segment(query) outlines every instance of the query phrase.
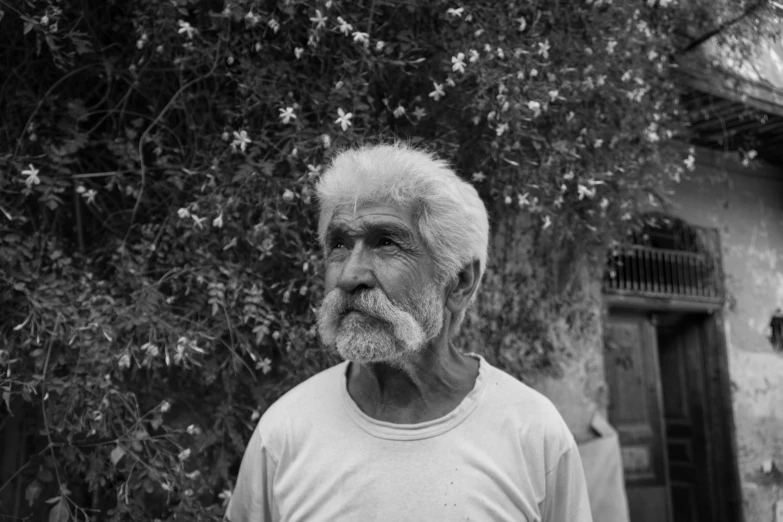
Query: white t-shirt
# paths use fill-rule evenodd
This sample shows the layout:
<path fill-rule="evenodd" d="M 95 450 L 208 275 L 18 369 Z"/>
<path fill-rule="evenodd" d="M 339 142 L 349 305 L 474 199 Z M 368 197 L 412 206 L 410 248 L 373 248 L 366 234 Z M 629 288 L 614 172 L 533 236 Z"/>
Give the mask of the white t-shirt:
<path fill-rule="evenodd" d="M 318 374 L 281 396 L 264 414 L 250 440 L 226 515 L 229 522 L 370 522 L 437 521 L 592 522 L 581 462 L 575 441 L 552 403 L 539 393 L 476 356 L 481 361 L 475 386 L 456 409 L 441 418 L 418 424 L 394 424 L 373 419 L 362 412 L 347 392 L 347 361 Z"/>

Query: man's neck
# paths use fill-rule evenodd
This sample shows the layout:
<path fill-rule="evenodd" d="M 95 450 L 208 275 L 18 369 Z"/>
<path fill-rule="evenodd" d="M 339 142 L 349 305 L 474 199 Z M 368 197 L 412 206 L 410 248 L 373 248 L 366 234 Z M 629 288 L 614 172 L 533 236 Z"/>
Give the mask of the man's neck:
<path fill-rule="evenodd" d="M 401 368 L 379 363 L 367 364 L 352 363 L 348 377 L 348 392 L 363 412 L 375 419 L 400 424 L 413 424 L 436 419 L 445 415 L 456 408 L 473 388 L 478 374 L 479 363 L 477 359 L 462 354 L 450 345 L 440 345 L 436 343 L 422 350 L 420 354 Z"/>

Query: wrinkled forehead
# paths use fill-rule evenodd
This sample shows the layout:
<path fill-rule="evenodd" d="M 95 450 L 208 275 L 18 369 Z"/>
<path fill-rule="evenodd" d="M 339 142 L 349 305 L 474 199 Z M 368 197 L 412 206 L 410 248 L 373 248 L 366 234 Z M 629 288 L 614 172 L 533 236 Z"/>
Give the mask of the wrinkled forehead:
<path fill-rule="evenodd" d="M 344 200 L 326 212 L 322 212 L 319 221 L 319 237 L 323 240 L 328 230 L 338 227 L 348 227 L 362 225 L 392 223 L 408 229 L 415 234 L 419 228 L 416 226 L 414 205 L 397 203 L 390 198 L 381 198 L 361 199 L 355 198 Z"/>

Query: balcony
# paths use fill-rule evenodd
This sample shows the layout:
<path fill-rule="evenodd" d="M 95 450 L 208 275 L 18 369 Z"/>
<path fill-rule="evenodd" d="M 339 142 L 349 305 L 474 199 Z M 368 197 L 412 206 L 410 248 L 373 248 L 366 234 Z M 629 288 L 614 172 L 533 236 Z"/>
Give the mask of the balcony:
<path fill-rule="evenodd" d="M 610 252 L 603 282 L 604 293 L 613 295 L 657 298 L 718 304 L 724 301 L 725 295 L 718 230 L 685 226 L 665 228 L 660 226 L 652 227 L 648 226 L 643 231 L 630 235 L 628 242 Z"/>

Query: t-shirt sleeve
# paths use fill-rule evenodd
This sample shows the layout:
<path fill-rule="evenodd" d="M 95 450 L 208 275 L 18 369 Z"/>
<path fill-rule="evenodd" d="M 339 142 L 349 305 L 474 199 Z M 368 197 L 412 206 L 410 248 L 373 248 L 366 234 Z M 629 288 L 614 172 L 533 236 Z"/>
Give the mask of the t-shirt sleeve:
<path fill-rule="evenodd" d="M 242 461 L 234 490 L 230 499 L 224 520 L 228 522 L 277 522 L 281 519 L 275 505 L 272 490 L 273 479 L 277 465 L 264 443 L 259 428 L 252 435 Z"/>
<path fill-rule="evenodd" d="M 581 459 L 576 445 L 572 443 L 568 449 L 560 456 L 556 465 L 546 475 L 546 493 L 541 510 L 542 516 L 542 522 L 592 522 L 592 518 L 584 475 Z"/>

